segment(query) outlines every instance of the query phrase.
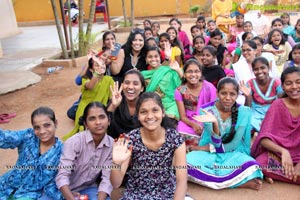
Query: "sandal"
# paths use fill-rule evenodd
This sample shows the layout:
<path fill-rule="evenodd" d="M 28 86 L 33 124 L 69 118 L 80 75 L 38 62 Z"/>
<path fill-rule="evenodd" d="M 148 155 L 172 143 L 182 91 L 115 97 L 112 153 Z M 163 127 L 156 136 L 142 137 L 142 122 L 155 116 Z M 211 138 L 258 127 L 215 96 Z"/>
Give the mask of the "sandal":
<path fill-rule="evenodd" d="M 5 113 L 4 114 L 0 114 L 0 119 L 4 120 L 5 119 L 10 119 L 16 117 L 16 113 L 9 114 Z"/>
<path fill-rule="evenodd" d="M 0 115 L 0 124 L 7 123 L 11 122 L 10 121 L 9 119 L 2 118 Z"/>

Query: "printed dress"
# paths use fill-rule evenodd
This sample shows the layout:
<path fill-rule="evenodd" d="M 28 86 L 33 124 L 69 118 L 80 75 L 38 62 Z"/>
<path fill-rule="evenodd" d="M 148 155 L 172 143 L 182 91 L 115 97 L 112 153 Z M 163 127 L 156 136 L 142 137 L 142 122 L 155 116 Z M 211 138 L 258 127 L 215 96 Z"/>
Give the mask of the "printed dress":
<path fill-rule="evenodd" d="M 140 130 L 139 128 L 131 131 L 128 134 L 133 145 L 132 157 L 131 164 L 128 169 L 127 172 L 128 177 L 123 196 L 122 196 L 121 200 L 170 200 L 174 198 L 174 194 L 176 186 L 176 176 L 174 170 L 172 170 L 172 164 L 174 153 L 177 148 L 182 145 L 184 141 L 180 134 L 176 130 L 172 129 L 166 129 L 165 143 L 156 151 L 152 150 L 148 148 L 143 144 L 141 136 Z"/>
<path fill-rule="evenodd" d="M 202 85 L 202 89 L 200 91 L 198 96 L 196 96 L 189 92 L 189 91 L 186 85 L 182 85 L 178 87 L 175 91 L 175 100 L 179 102 L 183 102 L 185 109 L 186 113 L 185 113 L 187 118 L 192 121 L 196 121 L 191 117 L 198 114 L 202 105 L 216 100 L 216 88 L 209 82 L 204 80 Z M 200 137 L 200 136 L 196 134 L 192 127 L 188 125 L 181 120 L 178 122 L 177 131 L 183 135 L 186 141 L 186 145 L 194 144 L 194 143 L 198 144 Z"/>
<path fill-rule="evenodd" d="M 221 136 L 216 135 L 213 131 L 212 127 L 212 123 L 204 123 L 205 127 L 204 132 L 200 141 L 199 146 L 204 146 L 210 144 L 214 146 L 217 152 L 213 153 L 204 151 L 193 151 L 187 154 L 188 172 L 189 180 L 195 183 L 211 188 L 215 189 L 232 188 L 237 187 L 255 178 L 262 178 L 262 173 L 257 162 L 250 156 L 250 139 L 251 141 L 250 129 L 251 111 L 249 107 L 241 106 L 238 109 L 238 117 L 236 125 L 236 132 L 232 141 L 226 144 L 222 144 L 222 138 L 228 134 L 231 128 L 231 117 L 227 118 L 224 122 L 221 118 L 219 112 L 215 106 L 212 106 L 205 109 L 212 113 L 217 117 L 220 130 Z"/>
<path fill-rule="evenodd" d="M 280 94 L 283 92 L 280 81 L 272 78 L 267 90 L 265 94 L 261 91 L 255 78 L 248 81 L 248 85 L 250 86 L 252 95 L 252 102 L 251 106 L 252 112 L 252 119 L 251 124 L 253 128 L 257 131 L 259 132 L 262 121 L 265 117 L 265 115 L 273 101 L 278 98 L 278 94 Z"/>
<path fill-rule="evenodd" d="M 18 148 L 18 160 L 14 166 L 7 166 L 12 169 L 0 177 L 0 200 L 7 200 L 9 197 L 16 198 L 38 199 L 44 195 L 55 200 L 61 200 L 62 196 L 55 183 L 55 177 L 57 173 L 63 146 L 62 142 L 56 137 L 56 142 L 48 151 L 41 155 L 40 154 L 40 140 L 36 137 L 33 128 L 18 131 L 0 130 L 0 148 L 6 149 L 11 148 Z"/>

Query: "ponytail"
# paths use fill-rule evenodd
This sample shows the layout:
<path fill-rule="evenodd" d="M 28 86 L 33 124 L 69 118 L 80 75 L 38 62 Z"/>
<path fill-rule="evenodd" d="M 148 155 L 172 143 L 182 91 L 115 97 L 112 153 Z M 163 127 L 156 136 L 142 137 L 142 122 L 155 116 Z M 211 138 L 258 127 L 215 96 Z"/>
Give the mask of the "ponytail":
<path fill-rule="evenodd" d="M 237 121 L 238 115 L 238 110 L 237 103 L 235 102 L 231 109 L 231 113 L 232 123 L 230 131 L 230 133 L 225 135 L 225 137 L 222 137 L 222 142 L 225 144 L 230 143 L 234 137 L 236 132 L 235 129 Z"/>

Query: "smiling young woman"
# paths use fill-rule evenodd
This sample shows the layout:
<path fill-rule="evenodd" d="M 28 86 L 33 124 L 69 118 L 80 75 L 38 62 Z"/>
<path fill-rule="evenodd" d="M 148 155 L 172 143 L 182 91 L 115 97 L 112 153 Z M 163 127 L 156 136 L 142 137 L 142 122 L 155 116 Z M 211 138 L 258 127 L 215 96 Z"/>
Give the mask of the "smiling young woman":
<path fill-rule="evenodd" d="M 60 160 L 60 166 L 58 174 L 56 178 L 56 184 L 66 199 L 74 199 L 74 197 L 79 197 L 80 194 L 89 196 L 89 200 L 105 199 L 109 197 L 112 190 L 112 186 L 109 180 L 110 176 L 113 139 L 106 134 L 110 121 L 105 107 L 100 102 L 91 102 L 86 107 L 80 120 L 80 124 L 84 126 L 86 130 L 74 135 L 65 142 L 62 156 Z"/>
<path fill-rule="evenodd" d="M 273 180 L 277 180 L 289 183 L 300 184 L 300 152 L 299 150 L 300 140 L 294 138 L 299 138 L 300 128 L 300 68 L 294 67 L 289 67 L 284 70 L 281 77 L 282 87 L 284 91 L 284 98 L 279 99 L 274 101 L 269 109 L 261 126 L 260 133 L 253 144 L 251 153 L 256 159 L 259 162 L 267 181 L 273 184 Z M 279 119 L 286 119 L 284 120 L 277 120 Z"/>
<path fill-rule="evenodd" d="M 47 107 L 41 107 L 32 112 L 31 119 L 33 128 L 30 128 L 18 131 L 9 131 L 0 129 L 0 148 L 8 149 L 9 148 L 18 148 L 18 152 L 19 154 L 18 159 L 15 165 L 8 167 L 12 169 L 0 177 L 0 197 L 4 199 L 19 199 L 19 198 L 28 200 L 41 199 L 52 199 L 58 200 L 62 199 L 62 196 L 55 184 L 55 176 L 56 176 L 63 145 L 62 143 L 55 135 L 57 125 L 57 121 L 53 110 Z"/>

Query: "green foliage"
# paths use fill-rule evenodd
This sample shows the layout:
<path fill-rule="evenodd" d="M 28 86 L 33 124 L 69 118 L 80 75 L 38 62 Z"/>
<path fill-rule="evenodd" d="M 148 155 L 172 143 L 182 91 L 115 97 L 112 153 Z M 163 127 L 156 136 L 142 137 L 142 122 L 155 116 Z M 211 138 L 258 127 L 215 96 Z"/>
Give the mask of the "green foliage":
<path fill-rule="evenodd" d="M 126 25 L 124 21 L 120 21 L 119 24 L 121 27 L 131 27 L 131 22 L 129 21 L 127 21 Z"/>
<path fill-rule="evenodd" d="M 199 5 L 194 5 L 190 7 L 189 12 L 192 13 L 197 13 L 199 11 L 200 7 Z"/>
<path fill-rule="evenodd" d="M 91 34 L 89 41 L 87 41 L 87 35 L 83 33 L 78 33 L 76 37 L 73 41 L 74 45 L 74 49 L 75 51 L 79 51 L 79 35 L 81 35 L 83 37 L 84 41 L 85 44 L 88 44 L 84 46 L 83 52 L 87 52 L 90 47 L 95 43 L 98 36 L 104 32 L 102 31 L 98 31 L 100 32 L 92 33 Z"/>

